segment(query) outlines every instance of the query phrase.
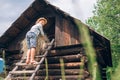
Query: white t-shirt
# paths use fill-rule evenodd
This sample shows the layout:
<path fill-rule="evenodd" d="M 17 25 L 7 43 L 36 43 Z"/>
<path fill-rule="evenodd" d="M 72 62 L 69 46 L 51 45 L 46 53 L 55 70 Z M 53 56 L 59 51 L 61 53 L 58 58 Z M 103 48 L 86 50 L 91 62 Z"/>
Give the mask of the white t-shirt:
<path fill-rule="evenodd" d="M 43 29 L 42 24 L 38 23 L 34 25 L 33 25 L 31 29 L 30 28 L 30 32 L 34 32 L 37 36 L 40 34 L 44 36 L 44 32 Z"/>

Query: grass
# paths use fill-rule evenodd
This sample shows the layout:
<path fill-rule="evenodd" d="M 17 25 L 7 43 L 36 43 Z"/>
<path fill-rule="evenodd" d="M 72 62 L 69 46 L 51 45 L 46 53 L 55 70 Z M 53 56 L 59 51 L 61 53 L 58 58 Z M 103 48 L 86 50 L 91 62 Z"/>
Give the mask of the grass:
<path fill-rule="evenodd" d="M 46 72 L 46 76 L 45 80 L 48 80 L 48 75 L 49 77 L 48 72 L 48 62 L 46 58 L 45 59 L 45 64 Z"/>
<path fill-rule="evenodd" d="M 88 62 L 89 60 L 88 64 L 88 68 L 92 78 L 92 80 L 102 80 L 101 77 L 98 65 L 96 58 L 96 54 L 94 49 L 93 44 L 91 40 L 89 32 L 87 26 L 86 26 L 79 21 L 75 20 L 77 21 L 75 21 L 78 27 L 79 31 L 81 35 L 80 34 L 80 38 L 85 49 L 86 54 L 88 58 Z"/>
<path fill-rule="evenodd" d="M 61 74 L 62 77 L 62 80 L 67 80 L 65 79 L 65 75 L 64 62 L 62 58 L 60 59 L 61 71 L 62 76 Z"/>
<path fill-rule="evenodd" d="M 4 78 L 2 77 L 0 77 L 0 80 L 4 80 Z"/>

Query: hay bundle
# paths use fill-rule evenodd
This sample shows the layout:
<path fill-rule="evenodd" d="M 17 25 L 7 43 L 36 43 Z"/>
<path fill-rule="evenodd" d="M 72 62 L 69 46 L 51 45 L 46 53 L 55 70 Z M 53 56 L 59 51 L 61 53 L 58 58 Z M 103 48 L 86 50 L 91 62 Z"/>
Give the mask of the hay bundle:
<path fill-rule="evenodd" d="M 36 51 L 36 55 L 40 55 L 43 54 L 45 46 L 47 45 L 45 44 L 49 42 L 49 40 L 45 34 L 44 38 L 40 36 L 38 36 L 37 43 Z M 27 53 L 28 48 L 27 50 L 27 43 L 25 38 L 22 42 L 22 46 L 23 44 L 22 49 L 24 52 L 23 57 L 26 57 Z"/>

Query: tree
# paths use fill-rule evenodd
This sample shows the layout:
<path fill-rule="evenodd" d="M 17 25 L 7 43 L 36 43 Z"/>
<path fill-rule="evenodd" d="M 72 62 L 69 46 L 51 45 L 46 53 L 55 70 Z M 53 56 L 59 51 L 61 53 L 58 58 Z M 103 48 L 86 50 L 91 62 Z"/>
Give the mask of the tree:
<path fill-rule="evenodd" d="M 112 52 L 113 62 L 114 67 L 116 67 L 118 65 L 118 61 L 120 60 L 119 56 L 120 58 L 120 4 L 119 0 L 98 0 L 96 6 L 95 5 L 95 10 L 93 11 L 94 15 L 94 16 L 90 18 L 85 22 L 92 27 L 98 32 L 107 38 L 111 41 L 111 48 Z"/>

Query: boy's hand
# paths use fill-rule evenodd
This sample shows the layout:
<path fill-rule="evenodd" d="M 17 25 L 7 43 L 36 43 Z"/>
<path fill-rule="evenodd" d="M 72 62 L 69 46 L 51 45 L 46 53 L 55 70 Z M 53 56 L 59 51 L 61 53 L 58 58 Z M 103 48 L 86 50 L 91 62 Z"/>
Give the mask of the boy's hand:
<path fill-rule="evenodd" d="M 45 35 L 41 35 L 41 39 L 45 41 L 46 42 L 48 42 L 47 36 Z"/>

